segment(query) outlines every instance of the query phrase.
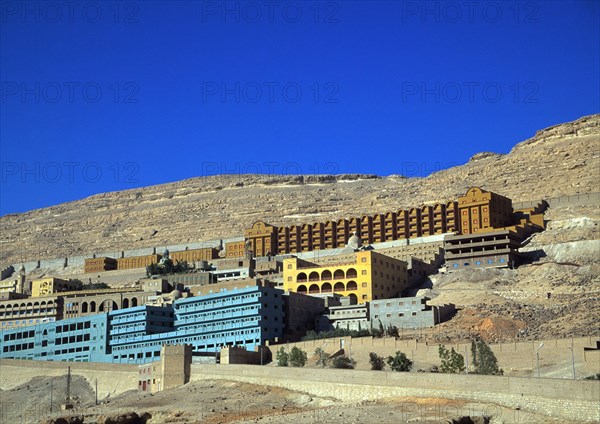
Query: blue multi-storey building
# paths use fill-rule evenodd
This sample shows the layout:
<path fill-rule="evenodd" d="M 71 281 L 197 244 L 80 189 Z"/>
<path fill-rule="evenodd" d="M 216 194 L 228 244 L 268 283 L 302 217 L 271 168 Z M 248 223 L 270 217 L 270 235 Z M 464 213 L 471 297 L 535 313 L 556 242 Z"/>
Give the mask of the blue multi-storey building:
<path fill-rule="evenodd" d="M 284 336 L 284 291 L 259 283 L 243 287 L 236 287 L 196 297 L 184 298 L 174 301 L 172 306 L 141 306 L 114 311 L 104 314 L 71 319 L 2 331 L 0 357 L 5 358 L 64 361 L 80 361 L 134 363 L 145 363 L 155 361 L 160 356 L 161 346 L 165 344 L 191 344 L 194 352 L 218 352 L 222 346 L 242 346 L 249 350 Z"/>
<path fill-rule="evenodd" d="M 5 330 L 0 333 L 1 352 L 0 357 L 5 358 L 57 361 L 95 362 L 108 362 L 110 358 L 107 333 L 108 325 L 108 318 L 107 314 L 96 315 L 45 323 Z"/>

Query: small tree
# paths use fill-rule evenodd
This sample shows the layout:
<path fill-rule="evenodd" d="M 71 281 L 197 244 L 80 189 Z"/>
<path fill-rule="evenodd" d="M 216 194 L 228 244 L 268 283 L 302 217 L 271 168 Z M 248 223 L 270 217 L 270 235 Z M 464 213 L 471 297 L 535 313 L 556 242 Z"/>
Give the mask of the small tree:
<path fill-rule="evenodd" d="M 327 363 L 329 359 L 330 355 L 323 350 L 322 348 L 318 347 L 315 351 L 315 356 L 317 357 L 317 361 L 316 364 L 321 366 L 323 368 L 327 366 Z"/>
<path fill-rule="evenodd" d="M 397 350 L 395 356 L 388 356 L 387 361 L 388 364 L 393 371 L 402 372 L 406 372 L 410 371 L 413 365 L 413 362 L 407 358 L 405 354 Z"/>
<path fill-rule="evenodd" d="M 356 365 L 356 361 L 348 356 L 344 354 L 342 355 L 337 356 L 331 360 L 331 364 L 332 368 L 345 369 L 354 369 Z"/>
<path fill-rule="evenodd" d="M 371 370 L 383 370 L 385 367 L 385 363 L 384 358 L 380 356 L 373 352 L 372 351 L 369 355 L 370 359 L 369 361 L 371 365 Z"/>
<path fill-rule="evenodd" d="M 304 367 L 306 363 L 307 357 L 307 356 L 306 352 L 302 350 L 297 347 L 293 347 L 290 353 L 288 358 L 289 362 L 290 365 L 294 367 Z"/>
<path fill-rule="evenodd" d="M 397 327 L 390 324 L 387 330 L 387 334 L 388 336 L 393 337 L 397 339 L 399 336 L 399 331 Z"/>
<path fill-rule="evenodd" d="M 282 347 L 277 351 L 276 356 L 277 365 L 287 367 L 288 365 L 289 359 L 289 355 L 285 351 L 284 347 Z"/>
<path fill-rule="evenodd" d="M 457 353 L 452 347 L 450 351 L 446 349 L 445 345 L 439 345 L 439 356 L 441 360 L 441 364 L 439 370 L 443 373 L 461 373 L 465 370 L 464 358 L 461 354 Z"/>
<path fill-rule="evenodd" d="M 472 357 L 474 368 L 474 374 L 495 375 L 503 375 L 503 370 L 498 368 L 497 359 L 488 344 L 483 340 L 481 339 L 476 341 L 472 341 L 471 346 Z"/>

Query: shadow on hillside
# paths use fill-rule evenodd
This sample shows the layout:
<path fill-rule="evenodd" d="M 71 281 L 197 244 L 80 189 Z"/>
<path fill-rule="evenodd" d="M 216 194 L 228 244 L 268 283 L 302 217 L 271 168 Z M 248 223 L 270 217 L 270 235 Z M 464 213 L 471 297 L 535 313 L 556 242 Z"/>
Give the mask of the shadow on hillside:
<path fill-rule="evenodd" d="M 531 251 L 523 252 L 519 252 L 519 265 L 530 265 L 534 263 L 547 256 L 543 249 L 538 249 Z"/>

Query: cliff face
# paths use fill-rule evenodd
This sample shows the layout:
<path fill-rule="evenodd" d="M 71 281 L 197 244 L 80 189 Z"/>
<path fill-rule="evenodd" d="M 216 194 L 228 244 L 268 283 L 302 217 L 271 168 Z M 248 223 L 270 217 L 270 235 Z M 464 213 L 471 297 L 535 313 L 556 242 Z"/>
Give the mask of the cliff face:
<path fill-rule="evenodd" d="M 100 194 L 84 199 L 24 213 L 0 217 L 0 230 L 3 239 L 16 241 L 3 244 L 0 260 L 3 265 L 25 260 L 88 254 L 94 252 L 157 246 L 241 235 L 242 230 L 258 219 L 281 225 L 331 219 L 378 212 L 454 199 L 471 186 L 479 186 L 512 198 L 516 201 L 549 198 L 572 194 L 597 192 L 600 179 L 600 115 L 594 115 L 539 131 L 531 138 L 516 145 L 509 154 L 503 155 L 486 152 L 475 155 L 466 164 L 435 173 L 425 178 L 406 178 L 399 176 L 348 175 L 288 176 L 254 175 L 230 175 L 195 178 L 178 182 L 118 192 Z"/>

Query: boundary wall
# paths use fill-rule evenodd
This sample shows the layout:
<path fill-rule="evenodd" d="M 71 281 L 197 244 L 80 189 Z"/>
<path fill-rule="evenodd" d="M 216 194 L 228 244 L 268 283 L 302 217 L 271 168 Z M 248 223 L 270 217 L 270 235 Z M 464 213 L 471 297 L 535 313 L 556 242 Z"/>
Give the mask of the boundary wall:
<path fill-rule="evenodd" d="M 600 372 L 600 350 L 584 350 L 584 348 L 595 348 L 600 337 L 582 337 L 570 339 L 548 339 L 533 341 L 526 341 L 489 344 L 497 359 L 499 367 L 503 369 L 505 374 L 524 375 L 533 374 L 537 367 L 537 351 L 540 344 L 545 343 L 539 351 L 542 375 L 555 368 L 564 368 L 563 376 L 571 377 L 572 361 L 575 361 L 576 375 L 578 379 Z M 415 339 L 403 340 L 390 337 L 378 338 L 368 337 L 352 338 L 347 336 L 343 337 L 298 342 L 285 344 L 271 344 L 270 348 L 274 352 L 283 346 L 288 350 L 295 346 L 307 352 L 309 359 L 314 353 L 315 349 L 319 347 L 331 354 L 342 348 L 357 361 L 357 369 L 370 369 L 369 360 L 369 353 L 374 352 L 381 356 L 394 355 L 396 351 L 402 351 L 414 364 L 413 369 L 428 369 L 433 365 L 439 365 L 439 343 L 420 342 Z M 448 349 L 453 348 L 465 358 L 465 362 L 471 362 L 471 342 L 461 343 L 443 343 Z M 556 374 L 559 379 L 561 374 Z M 571 351 L 573 347 L 573 357 Z"/>
<path fill-rule="evenodd" d="M 404 397 L 435 398 L 484 403 L 488 414 L 492 416 L 502 416 L 501 407 L 538 414 L 542 414 L 560 420 L 592 422 L 600 422 L 600 409 L 597 402 L 600 397 L 600 381 L 579 381 L 521 378 L 517 377 L 395 372 L 328 369 L 311 369 L 287 367 L 240 365 L 192 365 L 192 381 L 217 379 L 278 387 L 307 393 L 316 396 L 331 398 L 344 402 L 378 401 L 382 399 Z M 510 422 L 533 422 L 529 419 L 522 418 Z M 449 409 L 448 414 L 455 412 Z"/>
<path fill-rule="evenodd" d="M 103 399 L 109 396 L 116 396 L 126 391 L 136 389 L 138 384 L 138 365 L 132 364 L 112 364 L 68 362 L 36 361 L 5 359 L 0 359 L 0 389 L 8 390 L 28 382 L 34 377 L 45 376 L 66 376 L 68 366 L 70 366 L 72 375 L 79 375 L 85 378 L 94 390 L 96 378 L 98 385 L 98 399 Z"/>

